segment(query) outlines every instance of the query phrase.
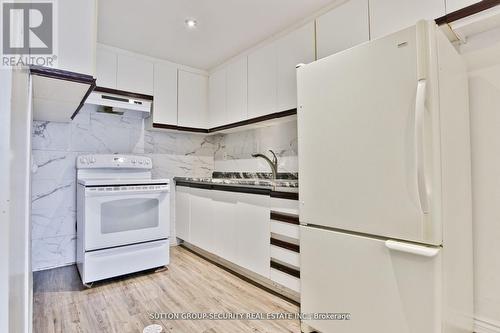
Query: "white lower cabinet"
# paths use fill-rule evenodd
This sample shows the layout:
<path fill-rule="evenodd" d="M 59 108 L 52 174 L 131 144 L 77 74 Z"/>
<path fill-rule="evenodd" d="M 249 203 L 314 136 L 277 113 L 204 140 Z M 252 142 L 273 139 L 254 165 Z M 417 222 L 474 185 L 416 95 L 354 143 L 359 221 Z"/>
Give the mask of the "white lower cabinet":
<path fill-rule="evenodd" d="M 212 196 L 212 192 L 209 190 L 194 188 L 190 188 L 190 236 L 189 234 L 190 243 L 203 249 L 209 252 L 214 252 L 215 244 L 214 238 L 215 232 L 214 226 Z"/>
<path fill-rule="evenodd" d="M 176 237 L 188 242 L 190 241 L 190 198 L 189 187 L 176 187 L 175 198 L 175 227 Z"/>
<path fill-rule="evenodd" d="M 270 205 L 270 196 L 253 194 L 176 186 L 176 221 L 177 237 L 182 239 L 204 250 L 267 278 L 270 278 L 270 249 L 269 245 L 270 229 L 269 223 Z"/>
<path fill-rule="evenodd" d="M 237 252 L 237 237 L 235 237 L 238 230 L 237 203 L 238 197 L 233 192 L 219 191 L 211 191 L 212 195 L 212 200 L 214 224 L 214 236 L 215 240 L 214 253 L 222 258 L 235 263 L 238 261 Z"/>
<path fill-rule="evenodd" d="M 270 251 L 269 247 L 270 231 L 269 223 L 270 205 L 270 196 L 240 193 L 234 194 L 238 196 L 236 212 L 238 221 L 238 226 L 236 234 L 237 240 L 237 264 L 263 276 L 269 278 L 270 270 Z"/>

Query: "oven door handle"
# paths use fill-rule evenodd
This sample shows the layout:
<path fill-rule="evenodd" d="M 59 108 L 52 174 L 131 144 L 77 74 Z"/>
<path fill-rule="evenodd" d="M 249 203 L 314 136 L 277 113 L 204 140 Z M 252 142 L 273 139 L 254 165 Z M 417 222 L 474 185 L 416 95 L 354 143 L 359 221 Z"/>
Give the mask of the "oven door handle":
<path fill-rule="evenodd" d="M 146 195 L 150 196 L 159 197 L 164 194 L 168 194 L 170 192 L 167 190 L 150 190 L 118 191 L 105 191 L 91 190 L 85 189 L 85 197 L 122 197 L 131 196 Z"/>

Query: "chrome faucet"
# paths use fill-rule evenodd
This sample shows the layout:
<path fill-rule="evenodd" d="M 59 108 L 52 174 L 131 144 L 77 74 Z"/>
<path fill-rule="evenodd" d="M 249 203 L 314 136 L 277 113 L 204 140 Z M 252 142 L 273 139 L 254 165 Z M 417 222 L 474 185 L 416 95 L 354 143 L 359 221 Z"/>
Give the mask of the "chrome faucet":
<path fill-rule="evenodd" d="M 268 151 L 271 152 L 273 156 L 273 158 L 272 160 L 265 155 L 260 153 L 252 154 L 251 156 L 255 158 L 259 157 L 264 159 L 270 165 L 272 172 L 272 180 L 276 180 L 277 175 L 278 171 L 278 160 L 276 154 L 271 150 Z"/>

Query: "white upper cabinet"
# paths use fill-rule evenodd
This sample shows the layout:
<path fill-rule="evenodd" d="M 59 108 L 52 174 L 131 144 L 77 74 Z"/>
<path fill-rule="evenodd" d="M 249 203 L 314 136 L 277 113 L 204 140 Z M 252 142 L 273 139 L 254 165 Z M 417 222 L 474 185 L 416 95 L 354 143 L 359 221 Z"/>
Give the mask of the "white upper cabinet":
<path fill-rule="evenodd" d="M 479 0 L 446 0 L 446 12 L 449 13 L 453 12 L 462 8 L 472 5 L 472 4 L 480 2 Z"/>
<path fill-rule="evenodd" d="M 209 122 L 210 128 L 233 123 L 247 119 L 247 57 L 242 57 L 233 61 L 226 66 L 212 73 L 209 79 Z"/>
<path fill-rule="evenodd" d="M 177 67 L 175 64 L 161 63 L 156 63 L 154 66 L 154 84 L 153 117 L 152 122 L 160 124 L 177 125 Z"/>
<path fill-rule="evenodd" d="M 97 5 L 96 0 L 74 0 L 70 1 L 64 0 L 57 1 L 58 19 L 58 49 L 56 50 L 57 60 L 57 67 L 61 69 L 94 76 L 96 68 L 97 13 Z"/>
<path fill-rule="evenodd" d="M 248 118 L 253 118 L 272 113 L 277 112 L 277 68 L 276 43 L 271 43 L 260 48 L 248 55 Z"/>
<path fill-rule="evenodd" d="M 111 88 L 116 88 L 117 68 L 117 55 L 116 53 L 101 47 L 97 47 L 96 68 L 97 86 Z"/>
<path fill-rule="evenodd" d="M 314 23 L 312 22 L 256 50 L 248 55 L 248 118 L 253 118 L 273 113 L 296 108 L 297 104 L 296 99 L 296 65 L 300 63 L 308 63 L 315 60 L 315 50 Z"/>
<path fill-rule="evenodd" d="M 371 39 L 379 37 L 398 31 L 415 24 L 418 20 L 425 19 L 431 20 L 439 17 L 445 15 L 445 0 L 369 0 L 370 16 L 370 23 Z"/>
<path fill-rule="evenodd" d="M 153 95 L 154 91 L 153 85 L 154 77 L 154 68 L 153 63 L 132 55 L 118 54 L 117 63 L 117 89 L 136 93 L 140 93 L 149 95 Z"/>
<path fill-rule="evenodd" d="M 248 114 L 247 109 L 247 57 L 243 57 L 231 63 L 226 67 L 226 103 L 227 123 L 233 123 L 247 119 Z"/>
<path fill-rule="evenodd" d="M 207 110 L 208 98 L 208 80 L 207 76 L 200 74 L 188 72 L 183 70 L 179 70 L 178 75 L 178 126 L 201 128 L 208 128 Z"/>
<path fill-rule="evenodd" d="M 368 0 L 350 0 L 316 19 L 316 29 L 317 55 L 318 59 L 328 56 L 369 40 L 369 17 Z"/>
<path fill-rule="evenodd" d="M 209 78 L 209 126 L 214 127 L 222 125 L 227 123 L 226 100 L 226 70 L 227 69 L 223 68 L 211 74 Z"/>
<path fill-rule="evenodd" d="M 296 65 L 300 63 L 309 63 L 315 61 L 315 52 L 314 21 L 288 34 L 276 41 L 277 59 L 277 112 L 297 108 L 297 94 L 296 71 Z"/>

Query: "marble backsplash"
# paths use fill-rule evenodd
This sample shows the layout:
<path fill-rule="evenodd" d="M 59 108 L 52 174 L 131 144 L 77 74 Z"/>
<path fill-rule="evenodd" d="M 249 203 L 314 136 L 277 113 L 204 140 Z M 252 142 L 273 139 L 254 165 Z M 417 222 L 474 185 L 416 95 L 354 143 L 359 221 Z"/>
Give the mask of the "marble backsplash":
<path fill-rule="evenodd" d="M 85 106 L 73 121 L 69 123 L 41 122 L 33 121 L 32 138 L 32 261 L 33 270 L 41 270 L 75 263 L 76 229 L 76 178 L 75 163 L 77 155 L 93 153 L 130 153 L 148 156 L 153 159 L 153 176 L 157 178 L 190 177 L 210 177 L 214 171 L 255 172 L 269 172 L 269 167 L 264 160 L 251 158 L 252 153 L 266 151 L 271 148 L 277 153 L 280 163 L 279 172 L 297 172 L 297 138 L 295 121 L 231 134 L 209 136 L 174 132 L 146 131 L 143 119 L 137 117 L 133 114 L 120 116 L 98 113 L 90 107 Z M 175 192 L 173 187 L 171 195 L 171 235 L 175 235 Z"/>
<path fill-rule="evenodd" d="M 271 158 L 272 156 L 268 150 L 273 150 L 278 158 L 278 172 L 283 173 L 298 173 L 297 134 L 297 121 L 294 119 L 289 121 L 269 126 L 238 132 L 223 135 L 220 139 L 219 146 L 215 151 L 214 162 L 215 171 L 224 172 L 270 172 L 270 168 L 267 162 L 261 158 L 252 158 L 252 153 L 262 153 Z"/>

